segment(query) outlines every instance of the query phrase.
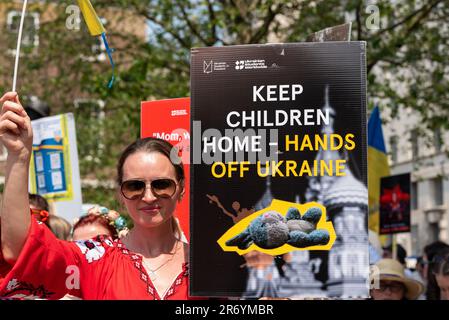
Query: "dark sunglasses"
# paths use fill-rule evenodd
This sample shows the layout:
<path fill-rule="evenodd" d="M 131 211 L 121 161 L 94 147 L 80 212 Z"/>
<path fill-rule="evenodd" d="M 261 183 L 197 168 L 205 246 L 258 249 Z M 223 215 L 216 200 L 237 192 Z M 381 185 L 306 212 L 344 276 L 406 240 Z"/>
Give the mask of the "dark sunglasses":
<path fill-rule="evenodd" d="M 404 290 L 404 285 L 403 285 L 400 283 L 383 283 L 381 280 L 380 284 L 380 288 L 376 290 L 378 290 L 382 292 L 384 292 L 388 290 L 388 289 L 393 293 L 398 293 Z"/>
<path fill-rule="evenodd" d="M 149 183 L 152 192 L 155 197 L 160 198 L 170 198 L 176 193 L 177 182 L 171 179 L 164 178 L 154 180 Z M 122 194 L 126 199 L 131 200 L 141 199 L 144 195 L 147 187 L 147 183 L 142 180 L 132 179 L 123 182 L 120 189 Z"/>

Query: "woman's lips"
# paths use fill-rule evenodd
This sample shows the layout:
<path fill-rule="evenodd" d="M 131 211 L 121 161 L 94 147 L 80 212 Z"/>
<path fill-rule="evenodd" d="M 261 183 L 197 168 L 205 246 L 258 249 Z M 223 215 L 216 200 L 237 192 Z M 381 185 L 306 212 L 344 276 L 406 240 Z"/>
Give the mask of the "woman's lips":
<path fill-rule="evenodd" d="M 158 213 L 161 208 L 159 205 L 149 205 L 151 206 L 146 206 L 139 209 L 139 211 L 141 211 L 148 214 L 153 214 L 153 215 Z"/>

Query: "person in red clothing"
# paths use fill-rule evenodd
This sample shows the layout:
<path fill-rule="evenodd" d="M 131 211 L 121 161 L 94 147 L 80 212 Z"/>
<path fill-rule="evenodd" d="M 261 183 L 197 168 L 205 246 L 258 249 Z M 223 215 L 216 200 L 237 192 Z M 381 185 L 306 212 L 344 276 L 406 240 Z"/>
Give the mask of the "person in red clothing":
<path fill-rule="evenodd" d="M 4 259 L 1 250 L 0 251 L 0 287 L 4 279 L 10 270 L 11 268 L 11 267 Z M 1 236 L 1 219 L 0 221 L 0 238 Z"/>
<path fill-rule="evenodd" d="M 176 159 L 177 152 L 171 152 L 173 147 L 166 141 L 150 138 L 140 139 L 126 148 L 119 161 L 117 178 L 120 199 L 133 221 L 134 226 L 124 238 L 115 240 L 101 235 L 93 239 L 70 242 L 57 239 L 48 228 L 29 214 L 28 187 L 28 174 L 33 139 L 30 119 L 20 103 L 17 93 L 9 92 L 0 99 L 2 106 L 0 120 L 0 139 L 7 149 L 6 174 L 2 211 L 1 248 L 5 261 L 14 266 L 0 285 L 0 296 L 11 298 L 27 298 L 58 299 L 69 293 L 85 299 L 188 299 L 188 265 L 189 245 L 180 240 L 180 233 L 174 216 L 177 204 L 182 199 L 184 192 L 184 172 L 182 163 Z"/>
<path fill-rule="evenodd" d="M 49 214 L 48 213 L 49 207 L 47 202 L 44 198 L 39 195 L 35 194 L 29 194 L 30 206 L 31 215 L 35 214 L 37 219 L 43 222 L 47 222 Z M 11 269 L 11 265 L 7 263 L 3 257 L 1 250 L 0 251 L 0 284 L 6 276 Z M 1 218 L 0 220 L 0 240 L 1 238 Z M 1 248 L 1 242 L 0 245 Z"/>

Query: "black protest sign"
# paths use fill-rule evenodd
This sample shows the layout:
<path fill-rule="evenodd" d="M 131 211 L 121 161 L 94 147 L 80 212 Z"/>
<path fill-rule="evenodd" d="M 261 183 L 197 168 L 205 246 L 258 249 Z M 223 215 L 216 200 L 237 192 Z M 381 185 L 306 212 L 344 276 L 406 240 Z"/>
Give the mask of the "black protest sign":
<path fill-rule="evenodd" d="M 379 208 L 380 207 L 380 221 L 379 234 L 389 234 L 406 232 L 410 232 L 410 173 L 409 173 L 381 178 L 381 191 Z"/>
<path fill-rule="evenodd" d="M 366 122 L 366 75 L 364 42 L 325 42 L 201 48 L 191 50 L 191 109 L 193 148 L 191 159 L 192 188 L 191 193 L 191 263 L 190 294 L 196 296 L 233 296 L 264 295 L 295 296 L 305 294 L 311 296 L 363 296 L 367 294 L 365 282 L 368 275 L 367 255 Z M 275 258 L 262 250 L 245 253 L 226 250 L 218 241 L 227 231 L 274 204 L 285 204 L 285 202 L 302 204 L 314 202 L 326 211 L 325 219 L 334 223 L 337 240 L 330 251 L 293 250 Z M 263 272 L 253 265 L 265 266 Z"/>

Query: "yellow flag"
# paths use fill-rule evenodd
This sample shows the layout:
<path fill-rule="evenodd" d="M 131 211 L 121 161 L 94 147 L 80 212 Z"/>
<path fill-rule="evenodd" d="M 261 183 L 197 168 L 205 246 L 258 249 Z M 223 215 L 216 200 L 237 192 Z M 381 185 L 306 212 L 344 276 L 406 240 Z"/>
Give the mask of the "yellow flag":
<path fill-rule="evenodd" d="M 381 177 L 390 176 L 390 170 L 388 160 L 383 134 L 379 108 L 375 107 L 369 119 L 368 126 L 368 179 L 369 201 L 370 214 L 369 215 L 369 229 L 379 233 L 379 209 L 380 185 Z M 388 241 L 388 236 L 379 236 L 382 245 L 386 245 Z"/>
<path fill-rule="evenodd" d="M 84 17 L 86 23 L 88 27 L 89 31 L 92 36 L 98 36 L 105 32 L 105 31 L 104 27 L 89 0 L 77 0 L 80 8 Z"/>
<path fill-rule="evenodd" d="M 372 230 L 379 233 L 379 209 L 380 185 L 381 177 L 389 176 L 390 173 L 387 154 L 383 134 L 379 108 L 376 106 L 370 116 L 368 123 L 368 179 L 369 201 L 370 210 L 369 227 Z"/>

